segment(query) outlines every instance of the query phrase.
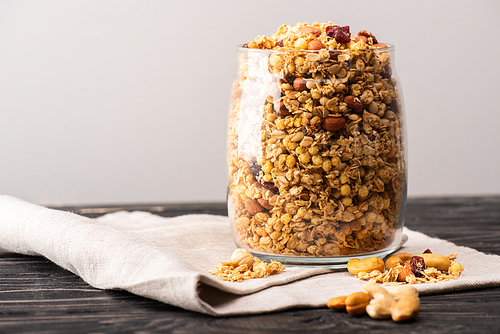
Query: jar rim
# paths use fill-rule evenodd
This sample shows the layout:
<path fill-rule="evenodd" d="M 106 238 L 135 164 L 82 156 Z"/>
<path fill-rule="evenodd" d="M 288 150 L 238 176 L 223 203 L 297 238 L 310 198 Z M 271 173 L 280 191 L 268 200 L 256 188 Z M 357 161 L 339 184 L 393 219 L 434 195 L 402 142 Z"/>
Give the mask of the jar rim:
<path fill-rule="evenodd" d="M 237 46 L 237 50 L 240 52 L 248 52 L 265 53 L 269 53 L 271 54 L 276 53 L 278 54 L 286 52 L 317 53 L 318 51 L 322 51 L 326 50 L 326 51 L 340 54 L 345 53 L 351 53 L 356 52 L 356 53 L 369 51 L 376 52 L 386 52 L 395 50 L 395 45 L 388 43 L 380 43 L 387 46 L 373 49 L 346 49 L 342 50 L 336 49 L 332 50 L 328 49 L 316 50 L 310 50 L 288 49 L 275 50 L 269 49 L 262 49 L 243 47 L 244 43 Z"/>

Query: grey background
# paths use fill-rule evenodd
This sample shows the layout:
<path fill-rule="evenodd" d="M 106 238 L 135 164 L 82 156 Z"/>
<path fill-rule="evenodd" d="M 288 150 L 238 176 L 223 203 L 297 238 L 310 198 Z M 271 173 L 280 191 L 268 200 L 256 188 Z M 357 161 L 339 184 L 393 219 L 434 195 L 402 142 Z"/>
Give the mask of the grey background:
<path fill-rule="evenodd" d="M 500 194 L 499 67 L 500 1 L 358 1 L 317 0 L 313 1 L 107 1 L 0 1 L 0 193 L 19 197 L 32 202 L 51 205 L 210 201 L 224 201 L 227 182 L 225 150 L 226 119 L 231 83 L 236 67 L 236 46 L 260 35 L 270 35 L 282 24 L 332 21 L 340 25 L 350 25 L 351 31 L 370 30 L 382 41 L 396 45 L 396 66 L 405 98 L 409 155 L 409 196 Z"/>

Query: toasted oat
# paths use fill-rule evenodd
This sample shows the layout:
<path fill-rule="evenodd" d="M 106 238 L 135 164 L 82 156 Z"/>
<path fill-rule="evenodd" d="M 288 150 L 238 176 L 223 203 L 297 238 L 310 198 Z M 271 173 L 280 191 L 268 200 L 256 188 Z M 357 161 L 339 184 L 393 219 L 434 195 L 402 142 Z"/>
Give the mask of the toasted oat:
<path fill-rule="evenodd" d="M 272 261 L 268 264 L 255 257 L 253 264 L 250 268 L 246 265 L 235 266 L 231 261 L 223 262 L 219 263 L 216 268 L 212 270 L 208 269 L 209 273 L 216 276 L 219 279 L 226 281 L 237 282 L 241 282 L 245 280 L 256 278 L 264 278 L 281 272 L 285 270 L 285 267 L 280 262 Z"/>

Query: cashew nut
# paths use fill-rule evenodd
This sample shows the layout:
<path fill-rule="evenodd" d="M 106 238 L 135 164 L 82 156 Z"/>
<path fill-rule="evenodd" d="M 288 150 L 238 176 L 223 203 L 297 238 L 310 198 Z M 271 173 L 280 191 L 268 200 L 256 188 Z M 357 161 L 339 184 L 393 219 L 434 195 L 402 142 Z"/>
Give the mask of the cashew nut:
<path fill-rule="evenodd" d="M 232 254 L 230 261 L 232 265 L 237 266 L 245 265 L 248 267 L 246 268 L 251 268 L 253 264 L 254 260 L 253 256 L 248 250 L 239 248 L 241 249 L 236 249 Z"/>
<path fill-rule="evenodd" d="M 391 312 L 393 321 L 404 321 L 409 320 L 414 318 L 418 315 L 420 306 L 420 302 L 418 298 L 411 294 L 405 294 L 392 306 L 392 310 Z"/>
<path fill-rule="evenodd" d="M 425 263 L 426 267 L 433 267 L 438 269 L 439 270 L 444 271 L 448 271 L 449 267 L 450 267 L 451 261 L 450 259 L 442 255 L 427 253 L 426 254 L 422 254 L 418 255 L 418 256 L 423 258 Z"/>
<path fill-rule="evenodd" d="M 366 308 L 366 312 L 373 318 L 378 319 L 384 319 L 392 317 L 396 321 L 401 321 L 410 319 L 414 317 L 418 314 L 419 308 L 418 290 L 412 286 L 400 286 L 389 291 L 379 285 L 372 283 L 368 283 L 362 287 L 369 293 L 372 298 L 370 302 Z M 401 298 L 405 300 L 404 302 L 400 303 Z M 406 295 L 410 295 L 410 297 L 405 297 Z"/>
<path fill-rule="evenodd" d="M 402 296 L 406 294 L 410 294 L 418 298 L 419 293 L 417 289 L 415 287 L 408 285 L 402 285 L 390 290 L 389 292 L 397 302 Z"/>
<path fill-rule="evenodd" d="M 398 265 L 399 264 L 403 265 L 407 262 L 410 261 L 413 256 L 412 254 L 406 253 L 399 253 L 392 256 L 386 260 L 385 265 L 386 270 L 388 270 Z"/>
<path fill-rule="evenodd" d="M 349 296 L 338 296 L 340 297 L 335 297 L 328 300 L 327 304 L 328 308 L 339 310 L 345 310 L 346 308 L 346 298 Z"/>
<path fill-rule="evenodd" d="M 403 321 L 412 319 L 418 315 L 420 306 L 420 302 L 418 296 L 418 290 L 411 286 L 400 286 L 390 291 L 381 286 L 374 283 L 367 283 L 362 287 L 369 293 L 359 292 L 355 292 L 348 296 L 343 296 L 332 298 L 328 300 L 327 307 L 340 310 L 346 309 L 348 313 L 354 316 L 358 316 L 367 313 L 371 317 L 375 319 L 384 319 L 391 318 L 395 321 Z"/>
<path fill-rule="evenodd" d="M 375 319 L 386 319 L 391 317 L 391 308 L 395 301 L 393 297 L 389 294 L 375 293 L 373 297 L 370 302 L 366 308 L 366 312 L 367 312 L 369 316 Z"/>
<path fill-rule="evenodd" d="M 361 260 L 357 259 L 357 258 L 349 260 L 347 264 L 347 269 L 351 274 L 356 275 L 361 272 L 371 273 L 374 270 L 378 270 L 382 272 L 384 269 L 384 263 L 382 259 L 375 257 L 371 257 Z"/>
<path fill-rule="evenodd" d="M 393 298 L 392 297 L 392 295 L 383 287 L 375 283 L 367 283 L 363 285 L 364 290 L 365 290 L 373 299 L 375 294 L 381 294 L 385 296 Z"/>
<path fill-rule="evenodd" d="M 358 316 L 362 315 L 366 312 L 366 308 L 370 301 L 370 297 L 367 293 L 361 292 L 355 292 L 351 294 L 346 298 L 346 309 L 348 313 L 354 316 Z"/>

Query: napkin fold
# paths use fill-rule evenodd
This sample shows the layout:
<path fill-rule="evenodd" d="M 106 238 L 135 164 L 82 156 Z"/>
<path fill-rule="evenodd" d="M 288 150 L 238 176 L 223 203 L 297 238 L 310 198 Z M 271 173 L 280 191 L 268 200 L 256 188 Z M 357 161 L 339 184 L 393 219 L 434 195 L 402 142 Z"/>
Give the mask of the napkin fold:
<path fill-rule="evenodd" d="M 356 279 L 346 271 L 321 268 L 288 267 L 284 272 L 261 279 L 252 279 L 237 283 L 221 281 L 206 270 L 215 268 L 220 261 L 227 261 L 236 247 L 232 239 L 228 217 L 209 215 L 188 215 L 171 218 L 165 218 L 146 212 L 116 212 L 93 219 L 64 211 L 49 209 L 7 196 L 0 196 L 0 248 L 10 252 L 43 256 L 80 277 L 93 287 L 104 289 L 120 289 L 192 311 L 218 316 L 264 313 L 296 307 L 324 307 L 329 298 L 362 290 L 364 282 Z M 417 232 L 405 228 L 404 232 L 409 238 L 400 251 L 416 254 L 430 247 L 434 253 L 446 255 L 458 252 L 457 260 L 466 268 L 459 279 L 433 284 L 420 284 L 414 285 L 422 295 L 500 285 L 500 256 L 486 254 Z"/>

